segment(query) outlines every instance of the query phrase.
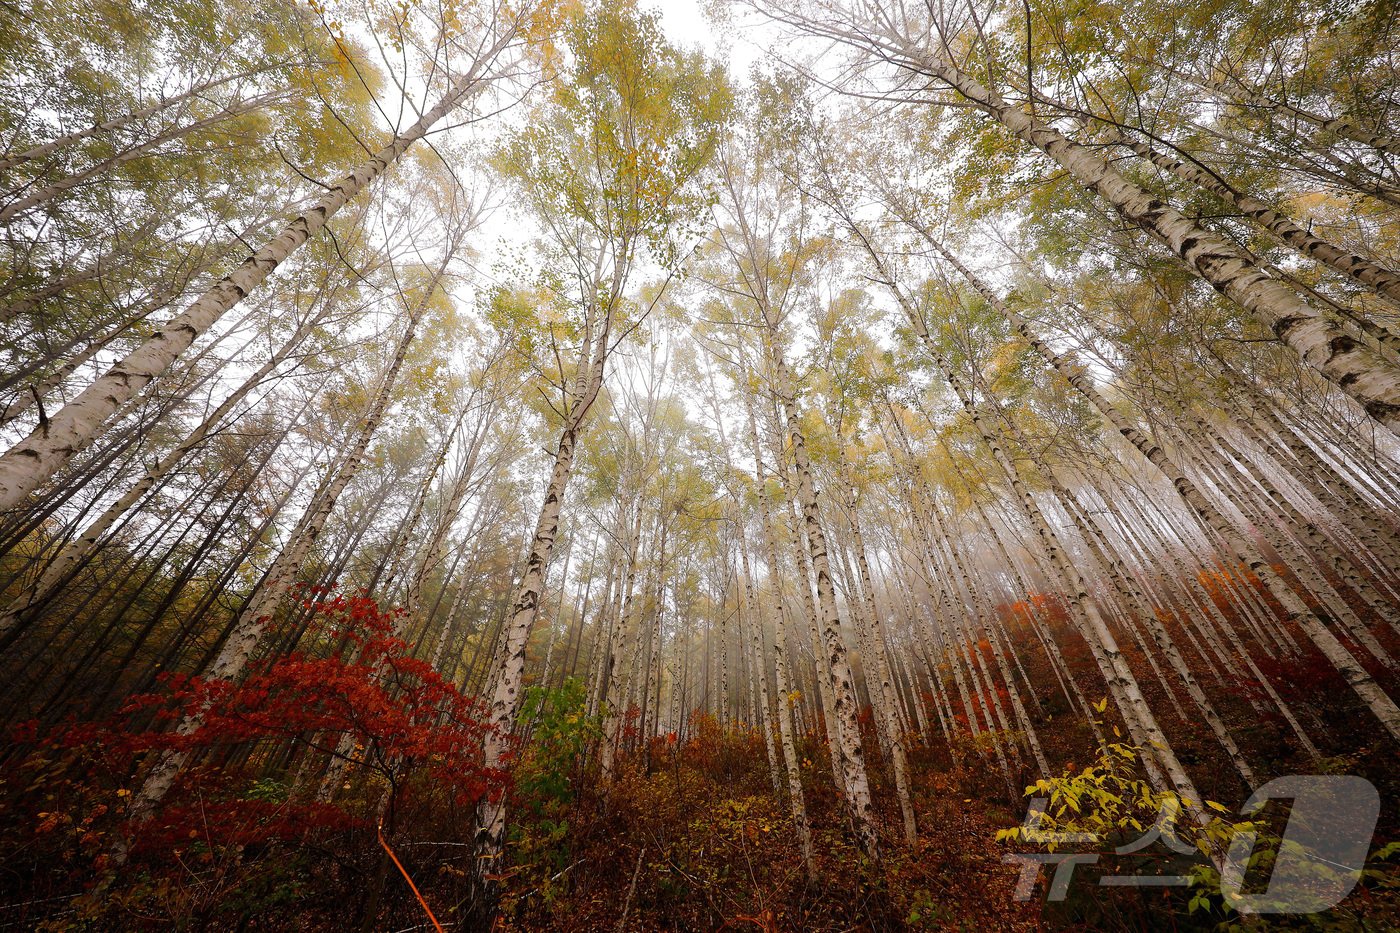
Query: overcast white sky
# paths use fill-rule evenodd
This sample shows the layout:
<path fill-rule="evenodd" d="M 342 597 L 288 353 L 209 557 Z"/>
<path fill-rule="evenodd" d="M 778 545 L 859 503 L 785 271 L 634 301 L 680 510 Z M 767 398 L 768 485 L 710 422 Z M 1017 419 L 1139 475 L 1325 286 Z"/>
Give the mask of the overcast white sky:
<path fill-rule="evenodd" d="M 661 10 L 665 27 L 672 40 L 682 43 L 695 40 L 687 37 L 702 37 L 701 42 L 710 37 L 711 32 L 709 24 L 700 9 L 700 4 L 691 0 L 659 0 L 659 2 L 642 4 L 646 8 L 652 8 Z"/>
<path fill-rule="evenodd" d="M 736 34 L 734 30 L 723 30 L 713 25 L 701 10 L 701 4 L 695 0 L 642 0 L 641 8 L 659 10 L 662 16 L 662 24 L 672 42 L 681 47 L 700 46 L 710 56 L 726 62 L 733 76 L 742 79 L 761 50 L 755 43 Z"/>

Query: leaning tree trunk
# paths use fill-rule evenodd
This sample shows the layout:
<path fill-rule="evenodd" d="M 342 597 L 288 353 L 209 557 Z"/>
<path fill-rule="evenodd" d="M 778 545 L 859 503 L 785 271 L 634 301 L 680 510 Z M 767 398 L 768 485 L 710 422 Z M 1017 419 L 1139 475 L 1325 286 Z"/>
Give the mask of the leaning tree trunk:
<path fill-rule="evenodd" d="M 964 678 L 959 654 L 948 650 L 944 634 L 948 629 L 948 619 L 956 617 L 957 611 L 952 602 L 925 516 L 927 508 L 921 498 L 922 485 L 913 458 L 913 451 L 888 399 L 884 399 L 902 456 L 896 456 L 894 446 L 886 444 L 887 449 L 896 473 L 902 480 L 902 489 L 912 508 L 910 523 L 919 544 L 928 575 L 919 574 L 931 588 L 936 582 L 939 612 L 935 613 L 931 607 L 929 613 L 938 623 L 937 634 L 926 618 L 924 636 L 931 650 L 941 650 L 948 661 L 971 734 L 976 737 L 981 731 Z M 941 684 L 941 677 L 935 667 L 930 673 L 936 683 Z M 950 714 L 954 707 L 949 699 Z M 952 721 L 956 729 L 956 716 Z"/>
<path fill-rule="evenodd" d="M 514 31 L 508 29 L 468 72 L 455 81 L 445 96 L 415 123 L 329 189 L 311 207 L 180 314 L 174 317 L 0 458 L 0 511 L 11 508 L 53 475 L 96 438 L 117 410 L 167 369 L 197 339 L 263 281 L 312 236 L 321 230 L 342 207 L 379 177 L 434 126 L 482 86 L 484 68 L 513 39 Z"/>
<path fill-rule="evenodd" d="M 0 225 L 8 225 L 17 218 L 59 197 L 65 192 L 77 187 L 126 163 L 147 155 L 164 144 L 218 124 L 227 119 L 253 111 L 285 97 L 285 93 L 275 93 L 237 102 L 218 114 L 180 127 L 172 128 L 72 175 L 40 188 L 0 209 Z"/>
<path fill-rule="evenodd" d="M 278 600 L 293 585 L 304 561 L 340 496 L 356 474 L 387 407 L 410 344 L 450 258 L 450 253 L 424 290 L 424 294 L 414 308 L 377 393 L 360 426 L 355 443 L 315 495 L 288 542 L 243 605 L 224 643 L 202 674 L 205 678 L 231 681 L 241 678 L 268 628 Z M 190 755 L 184 751 L 168 751 L 159 757 L 146 776 L 128 811 L 130 825 L 140 826 L 170 790 Z M 204 723 L 204 710 L 188 712 L 176 730 L 181 736 L 195 733 Z M 124 846 L 114 853 L 120 860 L 126 857 Z"/>
<path fill-rule="evenodd" d="M 775 469 L 779 476 L 788 510 L 786 518 L 778 517 L 788 535 L 789 550 L 797 571 L 794 587 L 797 591 L 814 658 L 813 676 L 816 682 L 827 745 L 831 758 L 833 780 L 840 791 L 846 793 L 849 765 L 843 762 L 842 719 L 836 712 L 832 671 L 820 662 L 823 651 L 819 620 L 812 596 L 814 575 L 809 554 L 802 545 L 800 523 L 793 501 L 797 498 L 789 471 L 782 468 L 783 448 L 777 427 L 770 426 L 769 436 L 773 443 Z M 763 463 L 753 396 L 745 394 L 745 408 L 750 446 L 754 452 L 756 464 Z M 747 382 L 752 377 L 740 344 L 741 377 Z"/>
<path fill-rule="evenodd" d="M 1400 581 L 1400 551 L 1394 542 L 1395 530 L 1364 501 L 1350 480 L 1338 471 L 1319 454 L 1274 410 L 1272 401 L 1246 386 L 1255 404 L 1251 414 L 1262 417 L 1272 426 L 1274 441 L 1286 448 L 1298 465 L 1295 473 L 1321 503 L 1336 502 L 1341 504 L 1343 515 L 1339 517 L 1348 531 L 1360 541 L 1370 560 L 1371 570 L 1394 596 L 1400 598 L 1396 583 Z"/>
<path fill-rule="evenodd" d="M 1278 555 L 1297 581 L 1302 592 L 1313 597 L 1319 607 L 1317 614 L 1343 628 L 1352 640 L 1389 668 L 1396 667 L 1394 660 L 1370 632 L 1337 586 L 1325 576 L 1313 551 L 1324 551 L 1320 541 L 1304 544 L 1286 521 L 1286 512 L 1268 494 L 1259 472 L 1204 420 L 1196 420 L 1197 431 L 1190 435 L 1178 429 L 1176 443 L 1188 462 L 1192 462 L 1246 518 L 1256 532 Z M 1210 441 L 1209 445 L 1202 442 L 1200 436 Z"/>
<path fill-rule="evenodd" d="M 1042 777 L 1051 777 L 1051 770 L 1032 722 L 1024 706 L 1004 652 L 991 626 L 992 607 L 988 605 L 973 581 L 967 567 L 958 552 L 956 543 L 949 538 L 945 527 L 944 533 L 953 567 L 962 579 L 974 606 L 973 618 L 978 620 L 991 649 L 1002 680 L 1006 686 L 1014 717 L 1025 735 L 1025 739 Z M 969 641 L 972 650 L 981 658 L 982 653 L 974 635 Z M 936 523 L 941 527 L 943 521 L 936 510 L 930 510 Z"/>
<path fill-rule="evenodd" d="M 1074 614 L 1082 625 L 1082 631 L 1135 742 L 1143 751 L 1143 763 L 1154 783 L 1165 787 L 1167 777 L 1181 796 L 1198 804 L 1201 799 L 1158 724 L 1132 672 L 1097 607 L 1088 597 L 1087 585 L 1077 567 L 1068 559 L 1039 507 L 1001 443 L 985 422 L 962 380 L 936 344 L 920 312 L 887 271 L 883 259 L 855 221 L 843 213 L 843 220 L 860 240 L 879 277 L 898 304 L 1012 486 L 1022 515 L 1035 531 L 1047 557 L 1066 587 L 1066 594 Z"/>
<path fill-rule="evenodd" d="M 467 450 L 466 461 L 451 483 L 451 493 L 439 516 L 422 556 L 410 580 L 405 597 L 405 607 L 410 613 L 415 612 L 421 599 L 422 590 L 432 572 L 442 563 L 450 530 L 461 511 L 486 435 L 486 424 L 484 418 L 473 431 Z M 440 648 L 435 648 L 432 654 L 434 669 L 440 659 Z M 450 571 L 443 577 L 442 585 L 444 592 L 452 575 Z"/>
<path fill-rule="evenodd" d="M 1349 116 L 1328 117 L 1288 103 L 1270 98 L 1240 82 L 1230 87 L 1223 80 L 1210 83 L 1209 88 L 1232 98 L 1242 98 L 1249 105 L 1261 109 L 1287 113 L 1327 133 L 1366 145 L 1393 156 L 1400 156 L 1400 140 L 1382 135 L 1368 129 Z"/>
<path fill-rule="evenodd" d="M 1400 634 L 1400 607 L 1361 574 L 1366 570 L 1357 557 L 1344 554 L 1331 535 L 1323 531 L 1312 518 L 1304 514 L 1269 477 L 1271 471 L 1266 464 L 1263 469 L 1256 469 L 1253 461 L 1237 443 L 1227 441 L 1228 449 L 1264 493 L 1266 504 L 1272 504 L 1271 511 L 1286 518 L 1302 541 L 1308 554 L 1329 564 L 1337 577 L 1369 606 L 1373 613 Z M 1242 417 L 1232 411 L 1231 420 L 1267 454 L 1268 449 L 1263 440 Z M 1286 463 L 1276 459 L 1275 465 L 1290 474 Z M 1306 488 L 1309 484 L 1306 479 L 1292 477 Z M 1386 666 L 1395 667 L 1393 661 Z"/>
<path fill-rule="evenodd" d="M 1102 531 L 1095 526 L 1091 518 L 1082 513 L 1067 490 L 1059 490 L 1065 509 L 1093 552 L 1103 564 L 1109 574 L 1128 591 L 1131 603 L 1135 603 L 1158 651 L 1164 654 L 1202 716 L 1246 784 L 1252 790 L 1260 783 L 1224 722 L 1190 669 L 1176 644 L 1134 580 L 1130 571 L 1122 563 Z"/>
<path fill-rule="evenodd" d="M 60 551 L 48 565 L 36 581 L 19 594 L 0 615 L 0 639 L 20 621 L 21 615 L 45 604 L 67 583 L 99 541 L 128 510 L 165 477 L 221 423 L 238 404 L 276 369 L 325 318 L 331 306 L 327 304 L 320 314 L 308 319 L 270 358 L 232 393 L 184 439 Z"/>
<path fill-rule="evenodd" d="M 1331 633 L 1317 616 L 1202 493 L 1177 464 L 1169 458 L 1159 444 L 1102 397 L 1087 375 L 1035 336 L 1025 318 L 1007 305 L 983 282 L 924 230 L 916 227 L 933 246 L 961 272 L 976 289 L 1004 315 L 1036 352 L 1069 381 L 1071 385 L 1169 480 L 1181 498 L 1265 584 L 1323 654 L 1337 669 L 1392 735 L 1400 740 L 1400 709 L 1342 643 Z"/>
<path fill-rule="evenodd" d="M 525 567 L 500 639 L 500 650 L 494 671 L 492 695 L 488 710 L 488 728 L 483 737 L 484 766 L 489 770 L 501 769 L 523 694 L 526 646 L 539 610 L 547 570 L 557 536 L 563 501 L 571 475 L 579 437 L 602 387 L 609 350 L 611 314 L 610 308 L 597 326 L 597 335 L 586 327 L 580 347 L 580 364 L 565 422 L 555 450 L 553 468 L 537 518 Z M 476 836 L 478 863 L 484 870 L 499 857 L 505 842 L 506 804 L 504 796 L 493 799 L 488 795 L 478 806 Z"/>
<path fill-rule="evenodd" d="M 1360 405 L 1373 419 L 1395 433 L 1400 433 L 1400 368 L 1361 344 L 1338 325 L 1319 314 L 1286 285 L 1268 276 L 1248 255 L 1221 236 L 1195 222 L 1123 177 L 1101 156 L 1011 104 L 943 57 L 931 54 L 902 37 L 890 37 L 903 54 L 905 67 L 941 80 L 1025 142 L 1044 152 L 1078 181 L 1107 200 L 1119 214 L 1160 240 L 1196 274 L 1254 315 L 1265 328 Z"/>
<path fill-rule="evenodd" d="M 48 142 L 0 159 L 0 173 L 25 163 L 45 158 L 64 148 L 74 145 L 92 137 L 117 130 L 166 110 L 205 92 L 237 80 L 252 77 L 258 71 L 250 70 L 221 78 L 209 80 L 171 97 L 164 97 L 152 104 L 74 132 L 56 138 Z"/>
<path fill-rule="evenodd" d="M 1400 301 L 1400 274 L 1376 262 L 1351 253 L 1338 247 L 1300 226 L 1287 216 L 1260 200 L 1240 192 L 1213 173 L 1192 163 L 1163 154 L 1114 129 L 1106 137 L 1109 141 L 1127 148 L 1139 157 L 1216 196 L 1231 205 L 1299 254 L 1326 265 L 1394 301 Z"/>
<path fill-rule="evenodd" d="M 921 337 L 1015 491 L 1015 500 L 1039 539 L 1049 561 L 1064 584 L 1073 615 L 1078 617 L 1083 631 L 1135 743 L 1142 749 L 1143 762 L 1150 778 L 1160 765 L 1156 780 L 1164 786 L 1168 781 L 1178 794 L 1197 805 L 1192 809 L 1199 814 L 1201 798 L 1170 745 L 1102 615 L 1088 595 L 1088 588 L 1083 576 L 1066 554 L 1011 459 L 994 433 L 983 423 L 979 409 L 972 400 L 961 380 L 938 349 L 915 309 L 902 303 L 910 314 Z"/>

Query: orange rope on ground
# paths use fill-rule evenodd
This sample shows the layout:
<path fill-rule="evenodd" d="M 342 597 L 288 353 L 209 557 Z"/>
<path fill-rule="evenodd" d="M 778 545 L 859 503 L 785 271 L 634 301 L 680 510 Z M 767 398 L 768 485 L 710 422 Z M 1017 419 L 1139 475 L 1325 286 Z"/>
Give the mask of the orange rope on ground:
<path fill-rule="evenodd" d="M 377 826 L 377 833 L 380 844 L 388 854 L 405 879 L 427 915 L 437 933 L 446 933 L 407 871 L 395 854 L 382 833 L 382 821 Z"/>

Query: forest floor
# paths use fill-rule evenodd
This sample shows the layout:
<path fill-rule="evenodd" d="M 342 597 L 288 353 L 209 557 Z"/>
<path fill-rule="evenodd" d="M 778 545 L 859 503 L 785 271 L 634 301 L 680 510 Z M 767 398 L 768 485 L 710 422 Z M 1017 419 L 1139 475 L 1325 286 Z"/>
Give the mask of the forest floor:
<path fill-rule="evenodd" d="M 647 931 L 754 931 L 760 933 L 935 931 L 1312 929 L 1385 931 L 1400 929 L 1400 873 L 1380 863 L 1339 909 L 1322 916 L 1248 921 L 1194 905 L 1196 890 L 1112 888 L 1097 884 L 1098 873 L 1124 873 L 1112 858 L 1076 870 L 1064 902 L 1047 902 L 1048 869 L 1025 902 L 1015 898 L 1020 869 L 996 834 L 1025 820 L 1024 782 L 1010 792 L 997 764 L 968 744 L 956 764 L 924 745 L 914 747 L 910 763 L 918 836 L 912 845 L 894 836 L 902 822 L 872 734 L 866 741 L 880 842 L 878 859 L 863 856 L 847 827 L 819 737 L 804 735 L 798 746 L 814 854 L 810 879 L 788 803 L 773 786 L 762 740 L 754 731 L 704 718 L 683 743 L 666 736 L 622 755 L 607 793 L 584 759 L 537 742 L 518 766 L 510 792 L 511 826 L 501 867 L 487 874 L 496 894 L 492 911 L 471 880 L 475 853 L 467 835 L 472 810 L 452 807 L 432 780 L 402 788 L 388 833 L 421 902 L 378 845 L 373 824 L 358 820 L 312 828 L 299 821 L 276 833 L 269 817 L 282 806 L 241 809 L 260 842 L 239 831 L 220 843 L 206 840 L 214 814 L 203 804 L 169 844 L 143 846 L 108 887 L 94 888 L 106 847 L 101 826 L 113 816 L 102 804 L 52 802 L 84 818 L 70 821 L 47 809 L 27 822 L 18 810 L 0 838 L 11 857 L 1 862 L 0 929 L 80 930 L 301 931 L 402 931 L 431 929 L 425 904 L 448 930 L 500 933 L 643 933 Z M 383 788 L 367 780 L 347 783 L 346 807 L 372 813 Z M 1394 836 L 1383 826 L 1375 844 Z"/>
<path fill-rule="evenodd" d="M 568 852 L 545 855 L 539 836 L 528 829 L 515 838 L 514 867 L 506 873 L 499 930 L 543 931 L 690 930 L 820 931 L 913 929 L 1015 931 L 1042 928 L 1040 896 L 1020 903 L 1014 897 L 1019 868 L 1002 860 L 1007 849 L 994 842 L 995 830 L 1020 822 L 1009 810 L 931 784 L 915 799 L 920 836 L 913 846 L 886 839 L 878 865 L 864 859 L 844 831 L 836 797 L 810 785 L 806 797 L 813 829 L 814 877 L 809 884 L 792 820 L 766 783 L 761 751 L 736 774 L 707 776 L 685 765 L 654 769 L 649 776 L 637 768 L 622 775 L 608 805 L 574 828 Z M 881 815 L 885 826 L 898 827 L 898 812 Z"/>
<path fill-rule="evenodd" d="M 348 773 L 333 805 L 314 801 L 315 782 L 297 788 L 298 763 L 278 743 L 265 743 L 274 754 L 235 754 L 256 747 L 242 730 L 224 736 L 134 840 L 128 862 L 112 864 L 113 839 L 132 834 L 127 816 L 135 761 L 149 735 L 84 725 L 41 742 L 29 735 L 0 774 L 0 930 L 361 931 L 427 930 L 430 908 L 446 930 L 505 933 L 750 930 L 759 933 L 934 930 L 1071 930 L 1136 931 L 1248 929 L 1400 930 L 1400 780 L 1389 745 L 1369 734 L 1353 697 L 1301 661 L 1276 673 L 1334 754 L 1313 762 L 1288 752 L 1278 720 L 1250 712 L 1249 695 L 1229 696 L 1247 753 L 1271 774 L 1347 774 L 1367 777 L 1385 803 L 1371 842 L 1371 863 L 1347 900 L 1323 915 L 1243 919 L 1225 910 L 1217 879 L 1189 888 L 1100 885 L 1100 875 L 1187 874 L 1206 862 L 1170 854 L 1160 842 L 1125 861 L 1118 849 L 1154 821 L 1144 809 L 1122 811 L 1094 841 L 1099 864 L 1076 867 L 1064 901 L 1047 898 L 1048 867 L 1026 901 L 1015 899 L 1021 865 L 1009 853 L 1043 854 L 1029 842 L 998 841 L 998 833 L 1023 825 L 1037 768 L 1006 733 L 955 733 L 951 742 L 911 742 L 908 778 L 918 837 L 906 843 L 895 789 L 868 708 L 861 717 L 863 748 L 881 837 L 875 859 L 858 849 L 833 777 L 823 728 L 797 735 L 795 751 L 813 849 L 809 872 L 789 801 L 759 731 L 697 712 L 684 731 L 642 741 L 629 715 L 611 779 L 588 752 L 602 735 L 577 682 L 532 693 L 526 708 L 529 728 L 506 781 L 490 785 L 508 798 L 508 833 L 501 861 L 481 870 L 472 836 L 477 803 L 488 790 L 480 774 L 431 752 L 410 769 L 383 755 Z M 1117 762 L 1126 783 L 1084 778 L 1128 751 L 1119 743 L 1095 748 L 1088 724 L 1054 694 L 1043 696 L 1045 752 L 1057 765 L 1044 783 L 1078 788 L 1089 809 L 1113 815 L 1103 801 L 1140 799 L 1134 765 Z M 1205 730 L 1190 729 L 1174 744 L 1205 796 L 1228 821 L 1248 791 Z M 292 715 L 308 694 L 292 690 L 269 728 L 315 731 Z M 375 827 L 380 815 L 399 862 L 392 862 Z M 490 898 L 472 880 L 480 869 L 491 884 Z M 369 765 L 388 761 L 393 781 Z"/>
<path fill-rule="evenodd" d="M 918 837 L 912 845 L 890 836 L 901 824 L 893 790 L 872 737 L 866 746 L 879 825 L 885 833 L 878 863 L 863 857 L 847 831 L 820 742 L 808 735 L 801 744 L 805 801 L 812 831 L 815 879 L 809 884 L 787 802 L 773 790 L 761 740 L 749 732 L 717 729 L 710 720 L 679 748 L 656 740 L 649 752 L 628 756 L 605 801 L 586 786 L 564 809 L 520 811 L 500 880 L 502 897 L 494 931 L 752 930 L 756 931 L 1035 930 L 1101 930 L 1122 931 L 1253 929 L 1400 930 L 1400 874 L 1384 855 L 1339 908 L 1317 916 L 1243 918 L 1224 909 L 1219 893 L 1196 887 L 1103 886 L 1100 876 L 1189 874 L 1202 859 L 1173 853 L 1161 840 L 1128 858 L 1115 850 L 1146 833 L 1111 836 L 1095 848 L 1099 864 L 1076 866 L 1062 901 L 1046 898 L 1054 867 L 1045 866 L 1028 900 L 1015 899 L 1021 864 L 1005 857 L 1018 848 L 997 841 L 997 832 L 1024 823 L 1028 773 L 1013 774 L 1010 790 L 991 757 L 969 746 L 957 764 L 921 745 L 910 758 Z M 1346 766 L 1375 775 L 1389 799 L 1384 761 L 1346 760 Z M 1377 847 L 1393 835 L 1386 815 L 1375 837 Z"/>

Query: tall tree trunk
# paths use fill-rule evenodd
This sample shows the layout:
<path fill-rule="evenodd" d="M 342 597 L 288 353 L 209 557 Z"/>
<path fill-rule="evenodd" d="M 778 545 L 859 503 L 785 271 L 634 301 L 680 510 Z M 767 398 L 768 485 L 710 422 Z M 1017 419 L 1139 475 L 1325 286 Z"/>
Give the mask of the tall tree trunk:
<path fill-rule="evenodd" d="M 343 490 L 353 479 L 388 406 L 394 386 L 419 323 L 451 257 L 449 253 L 426 287 L 423 295 L 412 310 L 395 353 L 361 425 L 354 444 L 315 495 L 282 551 L 243 605 L 226 640 L 202 674 L 211 680 L 239 680 L 270 625 L 277 601 L 294 584 L 301 567 Z M 140 827 L 169 792 L 190 753 L 173 751 L 159 755 L 133 799 L 128 812 L 130 825 Z M 182 735 L 192 734 L 204 724 L 204 710 L 188 712 L 176 730 Z M 113 853 L 120 860 L 124 860 L 127 851 L 123 843 Z"/>
<path fill-rule="evenodd" d="M 63 179 L 40 188 L 0 209 L 0 225 L 9 225 L 17 218 L 52 201 L 67 191 L 135 159 L 148 155 L 164 144 L 215 125 L 235 116 L 254 111 L 285 97 L 285 93 L 271 93 L 234 103 L 218 114 L 183 126 L 174 127 Z"/>
<path fill-rule="evenodd" d="M 1400 301 L 1400 274 L 1376 262 L 1348 252 L 1301 227 L 1285 215 L 1257 199 L 1240 192 L 1212 172 L 1189 162 L 1159 153 L 1143 143 L 1115 130 L 1107 132 L 1107 140 L 1130 149 L 1138 156 L 1190 183 L 1215 195 L 1241 212 L 1300 254 L 1323 264 L 1370 288 L 1393 301 Z"/>
<path fill-rule="evenodd" d="M 999 94 L 956 67 L 946 55 L 933 53 L 896 33 L 886 37 L 897 51 L 902 66 L 939 80 L 1006 127 L 1015 136 L 1045 153 L 1078 181 L 1107 200 L 1119 214 L 1160 240 L 1200 277 L 1254 315 L 1260 324 L 1361 406 L 1375 421 L 1400 434 L 1400 367 L 1366 347 L 1311 307 L 1286 285 L 1270 277 L 1239 248 L 1155 198 L 1114 170 L 1103 157 L 1005 100 Z"/>
<path fill-rule="evenodd" d="M 35 607 L 41 607 L 63 586 L 67 584 L 100 539 L 149 491 L 160 482 L 214 431 L 243 399 L 266 379 L 324 319 L 330 308 L 328 303 L 319 314 L 309 319 L 257 370 L 251 375 L 192 431 L 53 558 L 38 579 L 19 594 L 0 615 L 0 639 L 20 621 L 21 615 Z"/>
<path fill-rule="evenodd" d="M 1104 417 L 1170 481 L 1183 501 L 1230 546 L 1234 552 L 1264 583 L 1324 655 L 1337 669 L 1392 735 L 1400 740 L 1400 709 L 1353 656 L 1233 526 L 1209 501 L 1157 443 L 1102 397 L 1085 372 L 1072 364 L 1034 335 L 1025 319 L 1002 301 L 991 289 L 943 248 L 941 242 L 921 229 L 925 239 L 962 273 L 975 288 L 1004 315 L 1036 352 L 1049 363 Z"/>
<path fill-rule="evenodd" d="M 1348 116 L 1328 117 L 1280 100 L 1271 98 L 1237 80 L 1231 84 L 1223 80 L 1212 82 L 1208 87 L 1232 99 L 1241 100 L 1251 106 L 1261 109 L 1286 113 L 1312 125 L 1324 132 L 1367 145 L 1390 155 L 1400 156 L 1400 141 L 1377 133 L 1361 125 L 1353 118 Z"/>
<path fill-rule="evenodd" d="M 612 306 L 602 309 L 602 321 L 594 320 L 592 308 L 580 342 L 578 373 L 565 410 L 565 421 L 555 450 L 553 467 L 536 522 L 521 581 L 513 597 L 508 620 L 504 623 L 498 656 L 493 666 L 494 682 L 488 714 L 488 729 L 483 738 L 484 764 L 489 769 L 502 769 L 510 734 L 522 700 L 526 645 L 537 616 L 558 529 L 564 496 L 571 476 L 578 440 L 602 388 L 610 346 Z M 498 858 L 505 842 L 506 804 L 503 796 L 497 799 L 483 798 L 478 808 L 476 837 L 479 866 L 484 869 Z M 614 281 L 612 292 L 616 295 L 620 282 Z"/>
<path fill-rule="evenodd" d="M 776 325 L 765 308 L 768 358 L 777 382 L 776 393 L 786 418 L 786 433 L 791 449 L 798 502 L 801 508 L 821 616 L 823 642 L 826 652 L 824 662 L 832 677 L 833 707 L 840 724 L 839 737 L 842 747 L 847 796 L 846 805 L 853 830 L 863 852 L 871 858 L 878 858 L 878 837 L 875 829 L 873 807 L 861 744 L 853 676 L 848 659 L 833 588 L 825 534 L 821 522 L 821 510 L 795 402 L 795 389 L 791 376 L 777 343 Z"/>
<path fill-rule="evenodd" d="M 1180 795 L 1200 806 L 1201 798 L 1171 748 L 1097 606 L 1089 598 L 1084 577 L 1068 558 L 1040 509 L 994 432 L 985 424 L 962 379 L 950 365 L 927 328 L 921 314 L 887 272 L 883 260 L 853 221 L 846 218 L 854 233 L 860 237 L 879 276 L 898 303 L 912 326 L 1015 491 L 1014 499 L 1028 524 L 1035 530 L 1047 558 L 1065 584 L 1065 595 L 1087 641 L 1136 745 L 1142 750 L 1142 761 L 1154 783 L 1164 787 L 1167 779 Z"/>
<path fill-rule="evenodd" d="M 48 142 L 0 159 L 0 171 L 5 171 L 25 163 L 45 158 L 62 149 L 99 135 L 117 130 L 160 113 L 206 92 L 238 80 L 249 78 L 257 74 L 257 70 L 248 70 L 231 75 L 202 82 L 181 93 L 162 98 L 147 106 L 96 124 L 81 130 L 58 137 Z"/>
<path fill-rule="evenodd" d="M 514 37 L 514 28 L 508 28 L 465 74 L 456 79 L 444 97 L 423 116 L 344 178 L 330 187 L 311 207 L 180 314 L 175 316 L 27 437 L 0 457 L 0 510 L 11 508 L 65 465 L 99 435 L 113 414 L 129 399 L 143 391 L 148 384 L 172 365 L 192 343 L 263 281 L 312 236 L 320 231 L 341 208 L 379 177 L 435 125 L 483 86 L 484 72 Z"/>

